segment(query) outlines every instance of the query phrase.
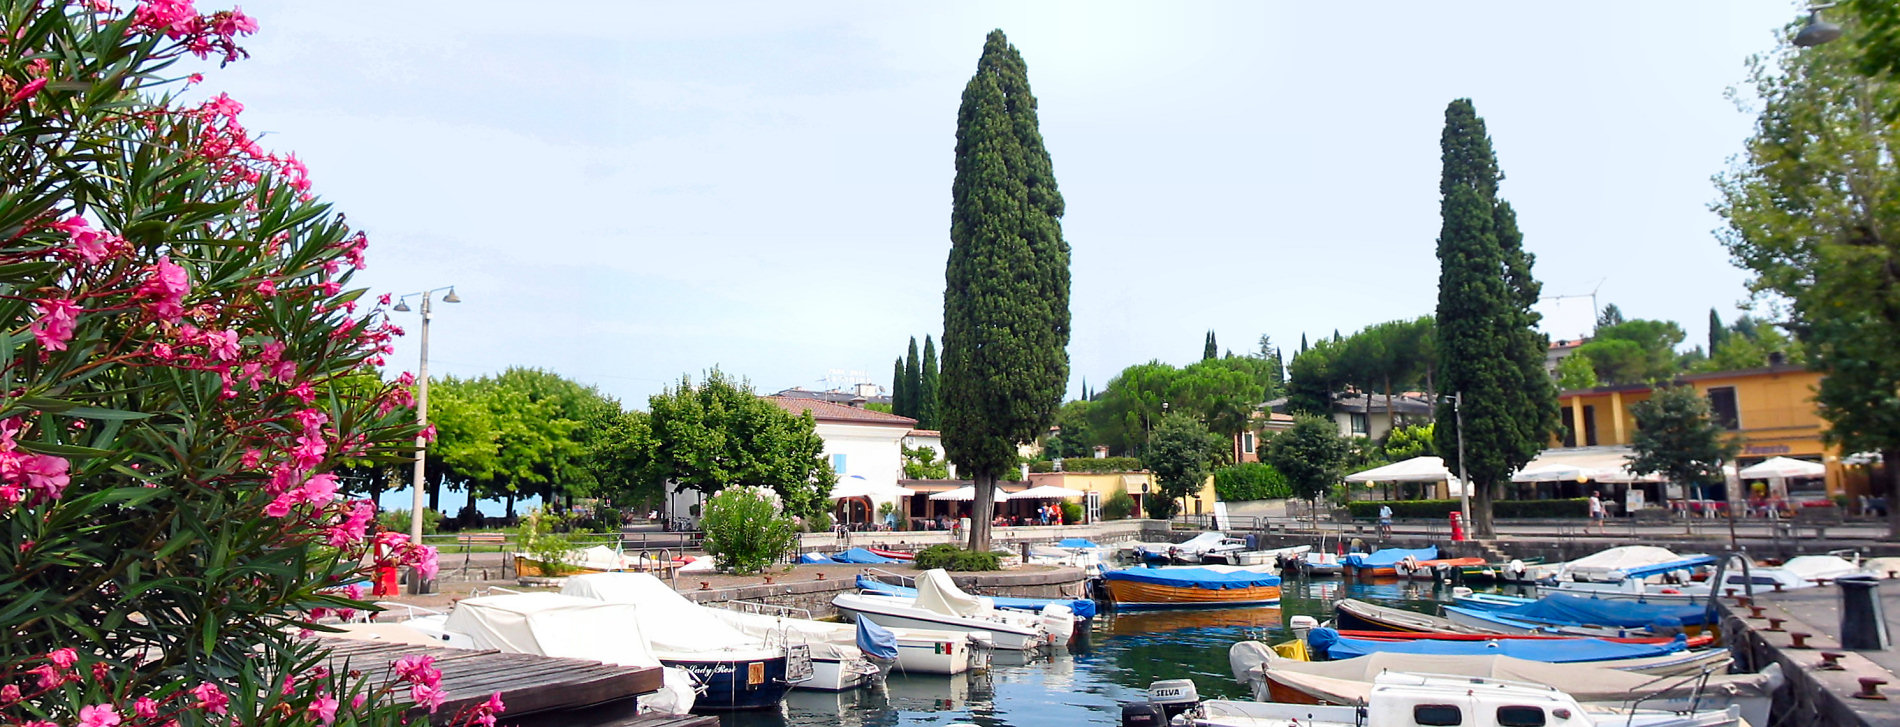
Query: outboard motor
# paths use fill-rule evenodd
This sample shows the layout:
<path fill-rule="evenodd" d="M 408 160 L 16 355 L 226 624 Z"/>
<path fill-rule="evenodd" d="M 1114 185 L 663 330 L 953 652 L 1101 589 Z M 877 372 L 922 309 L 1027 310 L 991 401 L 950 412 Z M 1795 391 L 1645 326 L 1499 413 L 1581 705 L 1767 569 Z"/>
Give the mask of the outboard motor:
<path fill-rule="evenodd" d="M 1071 639 L 1075 631 L 1076 620 L 1070 607 L 1060 604 L 1047 604 L 1041 610 L 1039 616 L 1039 622 L 1041 626 L 1052 638 L 1052 643 L 1059 645 L 1067 644 Z"/>
<path fill-rule="evenodd" d="M 1306 615 L 1297 615 L 1290 618 L 1288 624 L 1296 640 L 1304 642 L 1308 632 L 1315 628 L 1319 627 L 1320 623 L 1315 617 Z"/>
<path fill-rule="evenodd" d="M 1149 703 L 1162 706 L 1166 719 L 1172 720 L 1176 716 L 1200 704 L 1197 687 L 1191 679 L 1172 679 L 1153 682 L 1148 690 Z"/>
<path fill-rule="evenodd" d="M 1166 727 L 1168 723 L 1168 718 L 1162 705 L 1149 702 L 1126 702 L 1121 705 L 1121 727 Z"/>

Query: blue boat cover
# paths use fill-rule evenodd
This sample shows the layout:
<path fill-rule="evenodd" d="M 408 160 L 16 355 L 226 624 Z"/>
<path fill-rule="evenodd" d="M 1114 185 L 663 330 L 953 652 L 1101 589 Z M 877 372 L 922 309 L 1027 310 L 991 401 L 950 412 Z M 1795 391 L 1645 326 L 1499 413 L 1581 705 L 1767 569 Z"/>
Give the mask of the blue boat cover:
<path fill-rule="evenodd" d="M 1705 605 L 1657 604 L 1623 600 L 1588 598 L 1559 593 L 1549 595 L 1531 603 L 1503 608 L 1491 609 L 1490 613 L 1526 621 L 1559 625 L 1581 626 L 1586 625 L 1626 628 L 1656 627 L 1677 627 L 1708 624 L 1708 610 Z"/>
<path fill-rule="evenodd" d="M 1353 553 L 1347 556 L 1345 560 L 1347 565 L 1360 568 L 1384 567 L 1393 566 L 1410 555 L 1420 561 L 1432 560 L 1438 558 L 1438 550 L 1435 545 L 1420 549 L 1385 548 L 1370 554 Z"/>
<path fill-rule="evenodd" d="M 1691 569 L 1716 563 L 1717 557 L 1706 555 L 1697 555 L 1657 564 L 1621 570 L 1626 578 L 1640 578 L 1667 573 L 1674 571 Z"/>
<path fill-rule="evenodd" d="M 992 600 L 995 607 L 1015 611 L 1039 612 L 1043 606 L 1051 604 L 1060 604 L 1068 607 L 1076 619 L 1091 619 L 1097 612 L 1097 607 L 1094 601 L 1087 599 L 1050 599 L 983 596 Z M 918 594 L 914 588 L 886 583 L 864 575 L 858 575 L 857 580 L 857 587 L 865 593 L 913 598 Z"/>
<path fill-rule="evenodd" d="M 1658 643 L 1625 643 L 1592 638 L 1560 639 L 1501 639 L 1490 641 L 1442 641 L 1426 639 L 1390 641 L 1342 637 L 1332 628 L 1315 628 L 1308 633 L 1307 645 L 1331 659 L 1340 660 L 1379 652 L 1428 655 L 1503 655 L 1521 659 L 1554 663 L 1586 662 L 1663 656 L 1687 649 L 1686 639 L 1679 634 L 1673 641 Z"/>
<path fill-rule="evenodd" d="M 860 614 L 857 618 L 856 642 L 859 649 L 867 655 L 887 661 L 894 660 L 898 657 L 897 639 L 891 631 L 875 623 L 865 615 Z"/>
<path fill-rule="evenodd" d="M 1097 548 L 1100 546 L 1085 538 L 1066 538 L 1061 540 L 1057 544 L 1058 547 L 1067 548 Z"/>
<path fill-rule="evenodd" d="M 808 564 L 837 564 L 839 561 L 834 560 L 824 554 L 816 552 L 802 554 L 798 560 L 799 563 Z"/>
<path fill-rule="evenodd" d="M 885 564 L 898 562 L 897 559 L 890 558 L 878 555 L 863 548 L 853 548 L 831 556 L 836 562 L 852 564 Z"/>
<path fill-rule="evenodd" d="M 1223 590 L 1263 586 L 1278 586 L 1282 579 L 1276 575 L 1246 571 L 1226 572 L 1203 568 L 1141 568 L 1137 567 L 1105 572 L 1103 578 L 1107 580 L 1117 580 L 1139 582 L 1168 586 Z"/>

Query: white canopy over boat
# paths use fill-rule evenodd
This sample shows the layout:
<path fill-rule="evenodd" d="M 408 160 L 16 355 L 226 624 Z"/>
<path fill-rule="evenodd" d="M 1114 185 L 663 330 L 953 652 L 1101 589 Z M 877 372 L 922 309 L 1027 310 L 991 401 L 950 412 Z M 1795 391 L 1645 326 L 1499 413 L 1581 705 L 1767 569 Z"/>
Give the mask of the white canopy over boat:
<path fill-rule="evenodd" d="M 539 592 L 468 598 L 459 602 L 445 621 L 445 630 L 469 636 L 477 648 L 500 650 L 504 652 L 585 659 L 640 668 L 660 666 L 636 615 L 638 608 L 630 603 L 605 603 L 569 595 Z"/>
<path fill-rule="evenodd" d="M 638 604 L 638 610 L 631 617 L 643 626 L 655 654 L 668 659 L 763 659 L 783 655 L 766 647 L 760 639 L 746 634 L 720 621 L 652 575 L 641 573 L 599 573 L 569 576 L 561 593 L 567 596 L 614 604 Z"/>
<path fill-rule="evenodd" d="M 1633 545 L 1612 548 L 1567 563 L 1557 574 L 1557 581 L 1581 580 L 1604 581 L 1611 580 L 1611 571 L 1621 571 L 1678 560 L 1682 557 L 1665 548 L 1653 546 Z"/>
<path fill-rule="evenodd" d="M 967 618 L 986 618 L 994 610 L 993 601 L 965 593 L 957 587 L 943 569 L 932 569 L 920 574 L 916 579 L 917 596 L 914 601 L 916 606 L 939 613 Z"/>

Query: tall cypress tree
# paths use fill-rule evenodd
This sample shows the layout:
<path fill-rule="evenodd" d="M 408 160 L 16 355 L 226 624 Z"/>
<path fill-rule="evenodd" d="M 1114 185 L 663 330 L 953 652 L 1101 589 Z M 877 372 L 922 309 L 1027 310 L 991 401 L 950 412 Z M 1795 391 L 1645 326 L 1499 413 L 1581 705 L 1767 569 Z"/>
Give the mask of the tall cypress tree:
<path fill-rule="evenodd" d="M 919 416 L 921 393 L 921 367 L 917 343 L 913 335 L 910 339 L 903 374 L 905 378 L 907 395 L 904 407 L 900 409 L 894 407 L 894 414 L 915 419 Z"/>
<path fill-rule="evenodd" d="M 918 429 L 934 430 L 938 428 L 940 417 L 939 378 L 939 367 L 937 353 L 933 338 L 927 334 L 924 348 L 918 393 Z"/>
<path fill-rule="evenodd" d="M 1442 390 L 1462 396 L 1459 413 L 1449 401 L 1440 404 L 1434 442 L 1452 469 L 1458 467 L 1460 433 L 1457 422 L 1462 419 L 1464 468 L 1470 478 L 1473 530 L 1481 538 L 1493 533 L 1491 512 L 1494 488 L 1541 451 L 1557 421 L 1555 392 L 1542 368 L 1545 338 L 1534 329 L 1538 317 L 1531 309 L 1541 289 L 1530 273 L 1534 258 L 1524 251 L 1512 208 L 1497 198 L 1497 184 L 1501 177 L 1485 127 L 1468 98 L 1450 103 L 1442 136 L 1441 227 L 1437 250 L 1441 271 L 1436 327 Z"/>
<path fill-rule="evenodd" d="M 1059 226 L 1064 206 L 1042 138 L 1024 61 L 999 29 L 988 36 L 975 74 L 966 86 L 958 113 L 950 252 L 946 272 L 942 389 L 955 395 L 941 397 L 943 440 L 949 459 L 974 480 L 976 493 L 969 546 L 977 550 L 988 550 L 994 483 L 1015 461 L 1017 444 L 1036 440 L 1052 422 L 1068 380 L 1069 302 L 1069 250 Z"/>
<path fill-rule="evenodd" d="M 891 400 L 892 412 L 901 415 L 901 411 L 908 405 L 909 393 L 903 358 L 899 356 L 894 363 L 893 383 Z"/>
<path fill-rule="evenodd" d="M 1206 335 L 1202 360 L 1211 360 L 1218 357 L 1217 345 L 1214 331 L 1210 329 Z"/>
<path fill-rule="evenodd" d="M 1299 353 L 1306 353 L 1309 349 L 1308 340 L 1306 334 L 1302 333 L 1300 348 Z"/>
<path fill-rule="evenodd" d="M 1708 324 L 1708 342 L 1707 353 L 1710 359 L 1714 358 L 1726 340 L 1728 332 L 1721 320 L 1716 309 L 1712 307 L 1709 313 Z"/>

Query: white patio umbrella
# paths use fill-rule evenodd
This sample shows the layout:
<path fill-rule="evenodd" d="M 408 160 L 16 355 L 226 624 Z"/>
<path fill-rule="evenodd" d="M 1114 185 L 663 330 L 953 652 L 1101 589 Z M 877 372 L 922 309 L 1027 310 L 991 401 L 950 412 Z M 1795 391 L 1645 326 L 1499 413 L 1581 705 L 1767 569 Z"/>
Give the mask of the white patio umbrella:
<path fill-rule="evenodd" d="M 1446 468 L 1442 458 L 1434 456 L 1422 456 L 1348 475 L 1344 479 L 1349 482 L 1443 482 L 1456 480 L 1455 475 Z"/>
<path fill-rule="evenodd" d="M 928 498 L 933 501 L 955 501 L 962 502 L 975 500 L 976 491 L 974 486 L 966 486 L 949 491 L 932 494 Z M 1010 495 L 999 488 L 994 488 L 993 493 L 993 502 L 998 503 L 1004 502 L 1010 499 Z"/>
<path fill-rule="evenodd" d="M 829 499 L 833 500 L 863 497 L 875 500 L 887 500 L 915 494 L 914 490 L 893 484 L 873 483 L 861 476 L 854 475 L 845 478 L 833 486 Z"/>
<path fill-rule="evenodd" d="M 1824 464 L 1783 457 L 1775 457 L 1742 469 L 1737 473 L 1741 479 L 1767 479 L 1824 477 L 1827 471 Z"/>
<path fill-rule="evenodd" d="M 1512 476 L 1511 481 L 1518 483 L 1553 482 L 1570 481 L 1588 477 L 1587 469 L 1572 465 L 1551 463 L 1540 465 L 1529 465 L 1522 469 Z"/>
<path fill-rule="evenodd" d="M 1013 499 L 1068 499 L 1085 497 L 1088 492 L 1050 485 L 1043 485 L 1009 495 Z"/>

